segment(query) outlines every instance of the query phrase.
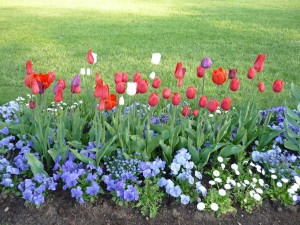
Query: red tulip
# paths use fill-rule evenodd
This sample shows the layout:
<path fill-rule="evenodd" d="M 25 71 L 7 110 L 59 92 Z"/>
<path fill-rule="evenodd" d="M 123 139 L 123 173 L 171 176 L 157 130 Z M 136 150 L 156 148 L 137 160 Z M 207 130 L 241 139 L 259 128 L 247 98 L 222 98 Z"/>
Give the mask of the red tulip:
<path fill-rule="evenodd" d="M 147 92 L 148 88 L 148 81 L 146 80 L 140 80 L 137 84 L 137 93 L 141 93 L 142 94 Z"/>
<path fill-rule="evenodd" d="M 119 94 L 123 94 L 125 92 L 126 88 L 126 83 L 124 82 L 118 82 L 120 83 L 116 83 L 116 92 Z"/>
<path fill-rule="evenodd" d="M 48 75 L 50 79 L 51 83 L 53 83 L 56 77 L 56 74 L 53 72 L 48 72 Z"/>
<path fill-rule="evenodd" d="M 62 85 L 62 88 L 65 89 L 66 87 L 66 81 L 63 79 L 59 79 L 58 82 L 58 84 Z"/>
<path fill-rule="evenodd" d="M 186 95 L 188 99 L 193 99 L 196 95 L 196 88 L 192 86 L 189 86 L 186 91 Z"/>
<path fill-rule="evenodd" d="M 230 109 L 231 103 L 232 102 L 231 98 L 224 98 L 221 103 L 221 108 L 226 111 L 228 111 Z"/>
<path fill-rule="evenodd" d="M 159 97 L 157 93 L 151 93 L 148 100 L 148 104 L 153 107 L 157 105 L 159 102 Z"/>
<path fill-rule="evenodd" d="M 31 109 L 37 108 L 36 107 L 36 102 L 31 100 L 29 103 L 30 110 Z"/>
<path fill-rule="evenodd" d="M 96 86 L 94 92 L 94 96 L 98 98 L 100 98 L 107 99 L 109 96 L 109 88 L 108 84 L 104 85 L 103 86 L 103 81 L 102 79 L 98 79 L 97 81 L 96 79 Z"/>
<path fill-rule="evenodd" d="M 164 99 L 169 99 L 171 96 L 171 90 L 169 88 L 165 88 L 162 93 Z"/>
<path fill-rule="evenodd" d="M 32 63 L 29 59 L 26 63 L 26 71 L 27 75 L 34 74 L 35 73 L 33 69 L 32 68 Z"/>
<path fill-rule="evenodd" d="M 258 82 L 258 88 L 259 92 L 264 92 L 265 90 L 264 82 Z"/>
<path fill-rule="evenodd" d="M 212 81 L 217 85 L 221 85 L 226 81 L 227 77 L 227 75 L 226 70 L 220 67 L 221 68 L 215 69 L 213 70 L 212 75 Z"/>
<path fill-rule="evenodd" d="M 276 80 L 273 84 L 273 91 L 277 93 L 281 92 L 284 86 L 284 81 L 280 80 Z"/>
<path fill-rule="evenodd" d="M 193 109 L 193 116 L 196 116 L 194 117 L 198 116 L 199 112 L 199 111 L 195 109 L 194 111 Z"/>
<path fill-rule="evenodd" d="M 26 75 L 26 77 L 24 79 L 24 83 L 27 87 L 31 88 L 33 93 L 36 94 L 43 94 L 45 90 L 46 89 L 51 85 L 51 81 L 49 76 L 48 74 L 44 74 L 41 73 L 37 74 L 32 74 Z"/>
<path fill-rule="evenodd" d="M 176 68 L 174 74 L 175 78 L 179 79 L 183 79 L 184 75 L 184 68 L 182 66 L 182 62 L 178 62 L 176 66 Z"/>
<path fill-rule="evenodd" d="M 122 73 L 122 82 L 128 83 L 126 82 L 128 82 L 128 74 L 126 73 Z"/>
<path fill-rule="evenodd" d="M 257 72 L 261 72 L 263 70 L 264 64 L 264 63 L 266 56 L 265 54 L 259 54 L 256 59 L 254 64 L 254 68 L 256 71 Z"/>
<path fill-rule="evenodd" d="M 208 110 L 212 113 L 216 111 L 218 107 L 219 103 L 216 99 L 213 99 L 208 102 L 208 107 L 207 105 Z"/>
<path fill-rule="evenodd" d="M 233 79 L 236 78 L 237 70 L 238 69 L 229 69 L 228 79 L 229 77 L 229 79 Z"/>
<path fill-rule="evenodd" d="M 175 105 L 179 105 L 181 101 L 181 98 L 179 93 L 177 92 L 176 91 L 173 95 L 172 100 L 172 104 Z"/>
<path fill-rule="evenodd" d="M 198 66 L 197 69 L 197 75 L 199 78 L 203 78 L 205 76 L 206 70 L 204 67 L 200 66 Z"/>
<path fill-rule="evenodd" d="M 237 91 L 238 90 L 240 86 L 240 82 L 238 78 L 235 78 L 231 80 L 230 83 L 230 90 L 233 91 Z"/>
<path fill-rule="evenodd" d="M 255 77 L 256 72 L 254 68 L 249 68 L 247 75 L 248 78 L 250 79 L 254 79 Z"/>
<path fill-rule="evenodd" d="M 63 98 L 63 92 L 64 88 L 62 84 L 63 79 L 62 81 L 61 79 L 59 84 L 58 82 L 57 84 L 54 88 L 54 95 L 55 93 L 54 100 L 56 102 L 61 102 Z"/>
<path fill-rule="evenodd" d="M 33 79 L 31 85 L 31 89 L 33 94 L 38 94 L 40 91 L 39 84 L 38 86 L 38 81 L 35 79 Z"/>
<path fill-rule="evenodd" d="M 116 73 L 114 79 L 115 83 L 119 83 L 122 82 L 122 75 L 123 77 L 122 73 L 118 73 L 120 72 Z"/>
<path fill-rule="evenodd" d="M 99 104 L 97 108 L 100 110 L 110 110 L 114 108 L 117 104 L 117 99 L 115 95 L 114 94 L 110 94 L 106 99 L 100 97 L 99 100 Z"/>
<path fill-rule="evenodd" d="M 161 83 L 161 79 L 157 77 L 158 78 L 154 78 L 152 82 L 152 87 L 157 89 L 158 88 L 160 87 Z"/>
<path fill-rule="evenodd" d="M 94 58 L 92 52 L 92 50 L 89 50 L 88 53 L 87 60 L 89 64 L 94 64 Z"/>
<path fill-rule="evenodd" d="M 204 108 L 206 108 L 208 101 L 207 97 L 205 96 L 201 96 L 198 103 L 199 107 Z"/>
<path fill-rule="evenodd" d="M 190 108 L 186 105 L 185 105 L 182 110 L 182 115 L 185 116 L 189 116 L 190 114 Z"/>
<path fill-rule="evenodd" d="M 132 81 L 137 83 L 141 81 L 142 79 L 141 73 L 140 72 L 136 72 L 134 75 L 133 79 L 134 80 Z"/>

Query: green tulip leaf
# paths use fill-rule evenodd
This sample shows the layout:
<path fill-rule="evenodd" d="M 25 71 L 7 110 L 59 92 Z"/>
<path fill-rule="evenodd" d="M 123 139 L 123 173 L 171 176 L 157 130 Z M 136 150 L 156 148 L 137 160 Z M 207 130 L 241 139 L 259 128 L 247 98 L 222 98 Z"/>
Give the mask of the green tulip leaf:
<path fill-rule="evenodd" d="M 45 177 L 49 177 L 49 176 L 45 170 L 44 169 L 44 165 L 37 159 L 35 155 L 29 152 L 26 152 L 26 156 L 32 172 L 34 176 L 35 175 L 38 174 L 43 174 L 47 176 Z"/>

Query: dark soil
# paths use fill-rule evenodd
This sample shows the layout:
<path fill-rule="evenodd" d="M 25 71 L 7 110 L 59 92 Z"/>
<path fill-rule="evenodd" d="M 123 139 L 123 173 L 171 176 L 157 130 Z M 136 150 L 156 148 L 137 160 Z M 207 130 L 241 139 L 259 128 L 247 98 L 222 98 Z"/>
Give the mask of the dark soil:
<path fill-rule="evenodd" d="M 267 201 L 262 206 L 257 208 L 250 214 L 240 209 L 239 208 L 236 214 L 225 215 L 218 218 L 212 213 L 198 211 L 195 204 L 184 206 L 175 202 L 165 202 L 157 214 L 155 218 L 143 217 L 138 208 L 133 208 L 125 206 L 118 206 L 107 196 L 102 196 L 93 203 L 88 203 L 81 205 L 77 204 L 70 196 L 70 193 L 64 192 L 57 192 L 47 197 L 47 202 L 38 208 L 32 205 L 24 206 L 24 199 L 13 197 L 0 197 L 0 224 L 30 224 L 34 225 L 45 224 L 54 225 L 65 224 L 69 225 L 82 224 L 103 224 L 107 225 L 120 224 L 195 224 L 226 224 L 231 225 L 235 224 L 240 225 L 260 225 L 270 224 L 274 225 L 279 224 L 299 224 L 300 218 L 300 209 L 299 205 L 293 206 L 282 206 L 276 203 Z"/>

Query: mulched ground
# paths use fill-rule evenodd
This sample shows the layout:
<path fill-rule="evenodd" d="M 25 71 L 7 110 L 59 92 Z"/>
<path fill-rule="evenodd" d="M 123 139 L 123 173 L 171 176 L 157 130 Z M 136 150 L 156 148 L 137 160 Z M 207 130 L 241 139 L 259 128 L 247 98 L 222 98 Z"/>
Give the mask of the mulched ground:
<path fill-rule="evenodd" d="M 86 224 L 102 224 L 109 225 L 120 224 L 124 225 L 129 224 L 184 224 L 207 224 L 211 225 L 216 224 L 220 224 L 231 225 L 235 224 L 240 225 L 261 225 L 270 224 L 274 225 L 281 224 L 287 225 L 288 224 L 294 225 L 299 224 L 300 218 L 300 209 L 299 205 L 293 206 L 282 206 L 274 202 L 266 201 L 263 206 L 255 209 L 252 214 L 239 209 L 237 213 L 223 216 L 217 218 L 211 213 L 197 211 L 195 204 L 184 206 L 178 203 L 166 201 L 154 219 L 141 216 L 139 209 L 123 206 L 118 206 L 107 196 L 102 196 L 93 203 L 89 203 L 82 205 L 77 204 L 70 196 L 70 193 L 64 192 L 56 192 L 47 197 L 47 202 L 39 208 L 32 205 L 24 206 L 24 199 L 12 197 L 0 197 L 0 225 L 9 224 L 30 224 L 34 225 L 45 224 L 54 225 L 65 224 L 69 225 Z"/>

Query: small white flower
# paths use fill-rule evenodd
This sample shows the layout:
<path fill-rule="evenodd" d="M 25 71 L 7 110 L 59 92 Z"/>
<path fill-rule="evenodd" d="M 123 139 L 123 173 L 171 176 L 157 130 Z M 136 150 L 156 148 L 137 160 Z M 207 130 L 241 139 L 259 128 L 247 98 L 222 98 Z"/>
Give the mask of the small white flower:
<path fill-rule="evenodd" d="M 236 185 L 239 189 L 241 186 L 242 185 L 238 182 L 237 181 Z"/>
<path fill-rule="evenodd" d="M 264 180 L 263 179 L 259 179 L 258 181 L 260 186 L 264 186 Z"/>
<path fill-rule="evenodd" d="M 221 114 L 221 112 L 218 108 L 215 112 L 218 114 Z"/>
<path fill-rule="evenodd" d="M 296 183 L 294 183 L 291 187 L 291 189 L 295 192 L 297 192 L 298 188 L 299 190 L 299 185 Z"/>
<path fill-rule="evenodd" d="M 230 182 L 232 186 L 236 186 L 237 184 L 235 180 L 231 180 Z"/>
<path fill-rule="evenodd" d="M 235 172 L 235 173 L 237 176 L 241 174 L 240 173 L 237 169 Z"/>
<path fill-rule="evenodd" d="M 86 70 L 86 74 L 89 75 L 91 75 L 91 68 L 87 68 Z"/>
<path fill-rule="evenodd" d="M 245 160 L 244 162 L 243 160 L 243 165 L 247 165 L 248 163 L 249 162 Z"/>
<path fill-rule="evenodd" d="M 252 190 L 251 189 L 249 193 L 251 198 L 252 197 L 253 197 L 255 192 Z"/>
<path fill-rule="evenodd" d="M 256 183 L 258 182 L 257 178 L 252 178 L 252 180 L 255 184 Z"/>
<path fill-rule="evenodd" d="M 159 53 L 153 53 L 152 55 L 151 62 L 152 64 L 157 65 L 160 63 L 161 58 L 161 54 Z"/>
<path fill-rule="evenodd" d="M 255 145 L 259 145 L 259 141 L 257 140 L 253 143 L 255 143 Z"/>
<path fill-rule="evenodd" d="M 252 175 L 253 173 L 249 168 L 249 174 Z"/>
<path fill-rule="evenodd" d="M 297 195 L 292 195 L 292 198 L 294 202 L 297 201 Z"/>
<path fill-rule="evenodd" d="M 294 176 L 294 179 L 297 184 L 300 185 L 300 177 L 298 176 Z"/>
<path fill-rule="evenodd" d="M 219 177 L 220 176 L 220 172 L 217 170 L 215 170 L 214 169 L 213 174 L 215 177 Z"/>
<path fill-rule="evenodd" d="M 213 114 L 209 114 L 209 117 L 213 118 L 211 117 L 215 116 Z"/>
<path fill-rule="evenodd" d="M 255 165 L 255 166 L 257 170 L 261 170 L 261 166 L 259 165 Z"/>
<path fill-rule="evenodd" d="M 247 186 L 248 185 L 251 183 L 247 180 L 244 180 L 244 182 Z"/>
<path fill-rule="evenodd" d="M 218 155 L 217 159 L 221 164 L 224 160 L 223 159 L 223 157 L 219 156 Z"/>
<path fill-rule="evenodd" d="M 137 83 L 135 82 L 128 82 L 127 85 L 126 93 L 130 96 L 134 96 L 136 94 L 137 88 Z"/>
<path fill-rule="evenodd" d="M 230 183 L 231 179 L 231 177 L 227 177 L 226 182 L 226 183 Z"/>
<path fill-rule="evenodd" d="M 223 189 L 219 189 L 218 193 L 219 193 L 220 196 L 225 196 L 226 195 L 226 191 Z"/>
<path fill-rule="evenodd" d="M 225 168 L 225 164 L 223 162 L 221 165 L 222 170 L 226 169 Z"/>
<path fill-rule="evenodd" d="M 286 191 L 290 194 L 294 194 L 296 192 L 292 189 L 290 188 Z"/>
<path fill-rule="evenodd" d="M 262 175 L 265 175 L 265 170 L 264 169 L 261 171 Z"/>
<path fill-rule="evenodd" d="M 286 178 L 283 178 L 280 180 L 284 183 L 288 183 L 290 181 Z"/>
<path fill-rule="evenodd" d="M 272 174 L 271 177 L 273 179 L 277 179 L 277 176 L 274 174 Z"/>
<path fill-rule="evenodd" d="M 221 179 L 217 177 L 217 178 L 214 179 L 214 181 L 218 183 L 222 183 L 222 180 Z"/>
<path fill-rule="evenodd" d="M 199 202 L 197 205 L 197 209 L 201 211 L 203 211 L 205 208 L 205 204 L 203 202 Z"/>
<path fill-rule="evenodd" d="M 250 164 L 250 166 L 255 167 L 255 165 L 252 161 Z"/>
<path fill-rule="evenodd" d="M 271 168 L 269 170 L 270 173 L 275 173 L 276 172 L 275 169 Z"/>
<path fill-rule="evenodd" d="M 216 203 L 212 203 L 210 206 L 210 208 L 214 211 L 218 211 L 218 207 L 219 208 L 217 204 Z"/>
<path fill-rule="evenodd" d="M 125 101 L 123 96 L 121 96 L 119 100 L 119 105 L 124 105 L 125 103 Z"/>
<path fill-rule="evenodd" d="M 264 191 L 260 188 L 257 188 L 255 191 L 260 194 L 264 193 L 262 192 Z"/>
<path fill-rule="evenodd" d="M 231 167 L 231 169 L 236 170 L 238 170 L 238 165 L 236 164 L 232 164 Z"/>
<path fill-rule="evenodd" d="M 210 185 L 215 185 L 217 183 L 215 181 L 211 180 L 209 182 Z"/>
<path fill-rule="evenodd" d="M 154 79 L 156 75 L 155 72 L 151 72 L 149 76 L 149 78 L 153 80 Z"/>
<path fill-rule="evenodd" d="M 231 185 L 229 184 L 225 184 L 224 187 L 226 190 L 230 190 L 231 189 Z M 235 186 L 234 184 L 233 186 Z"/>
<path fill-rule="evenodd" d="M 279 181 L 276 183 L 277 187 L 282 187 L 284 185 Z"/>
<path fill-rule="evenodd" d="M 253 197 L 256 201 L 260 201 L 261 200 L 261 196 L 257 193 L 256 192 L 253 196 Z"/>
<path fill-rule="evenodd" d="M 85 75 L 85 68 L 81 68 L 80 71 L 80 75 Z"/>
<path fill-rule="evenodd" d="M 199 171 L 195 171 L 195 177 L 196 177 L 201 180 L 202 179 L 202 175 Z"/>
<path fill-rule="evenodd" d="M 79 104 L 83 104 L 83 101 L 81 100 L 79 100 Z"/>

